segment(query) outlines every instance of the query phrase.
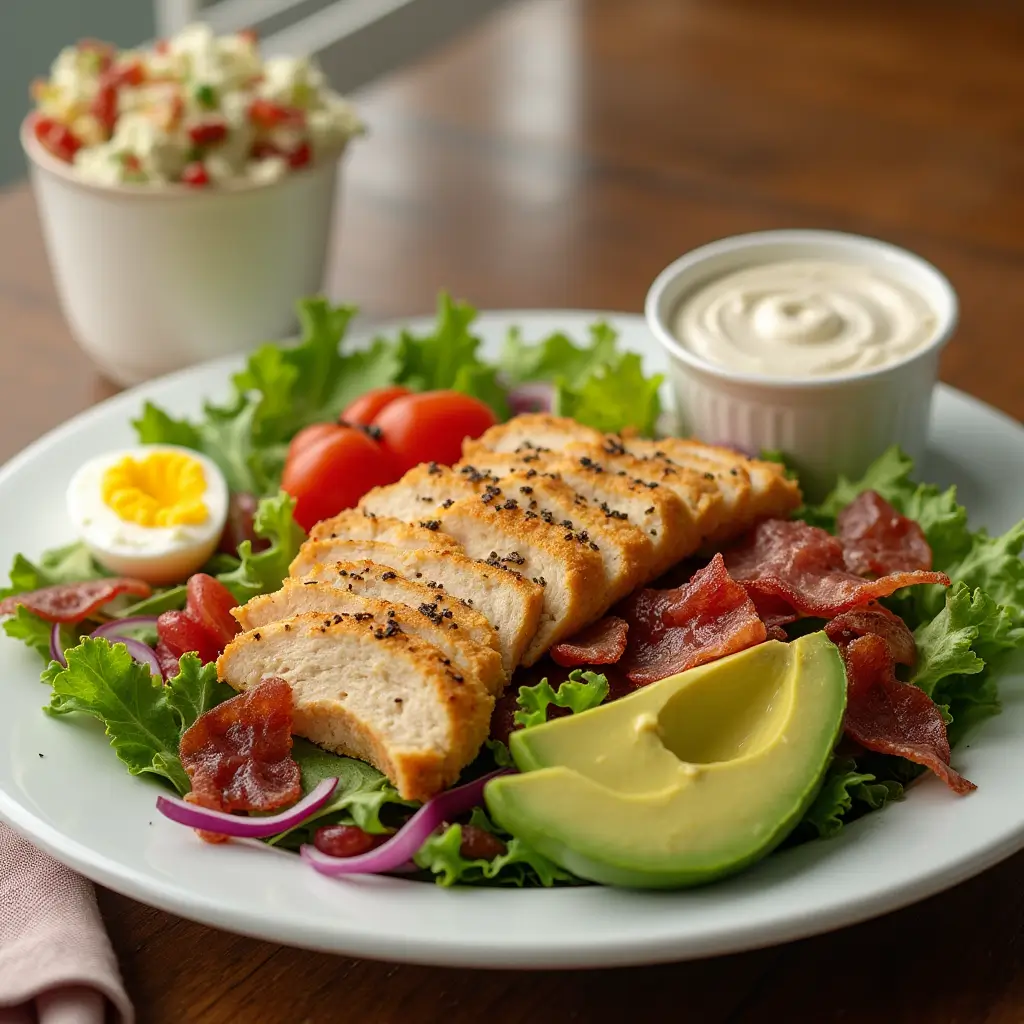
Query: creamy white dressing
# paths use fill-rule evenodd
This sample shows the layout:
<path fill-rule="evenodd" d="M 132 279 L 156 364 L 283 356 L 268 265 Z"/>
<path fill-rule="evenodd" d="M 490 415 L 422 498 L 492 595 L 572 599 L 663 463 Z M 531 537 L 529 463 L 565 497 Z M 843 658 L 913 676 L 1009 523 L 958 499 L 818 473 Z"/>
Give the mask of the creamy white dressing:
<path fill-rule="evenodd" d="M 917 290 L 880 270 L 863 265 L 820 259 L 799 259 L 764 263 L 732 271 L 694 290 L 682 300 L 673 318 L 673 331 L 683 346 L 707 362 L 737 371 L 780 377 L 824 377 L 866 370 L 894 363 L 925 347 L 936 335 L 939 321 L 935 310 Z"/>

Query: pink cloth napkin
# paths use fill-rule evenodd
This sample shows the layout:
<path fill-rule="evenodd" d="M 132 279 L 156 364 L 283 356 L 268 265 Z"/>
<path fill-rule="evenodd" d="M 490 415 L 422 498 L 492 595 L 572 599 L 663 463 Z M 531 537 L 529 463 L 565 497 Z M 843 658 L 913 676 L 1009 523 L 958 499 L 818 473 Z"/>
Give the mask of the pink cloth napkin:
<path fill-rule="evenodd" d="M 38 850 L 0 821 L 0 1024 L 103 1024 L 108 1018 L 131 1024 L 134 1015 L 120 976 L 117 962 L 99 914 L 92 886 L 84 879 Z"/>

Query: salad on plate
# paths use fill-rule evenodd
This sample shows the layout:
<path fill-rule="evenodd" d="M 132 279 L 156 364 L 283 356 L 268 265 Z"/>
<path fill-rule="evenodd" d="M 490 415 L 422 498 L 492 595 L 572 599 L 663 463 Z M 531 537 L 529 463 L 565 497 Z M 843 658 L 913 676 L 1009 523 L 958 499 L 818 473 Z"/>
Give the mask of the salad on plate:
<path fill-rule="evenodd" d="M 510 335 L 497 362 L 480 358 L 471 308 L 441 295 L 435 327 L 347 350 L 343 338 L 354 310 L 314 298 L 300 304 L 304 333 L 298 345 L 264 345 L 233 378 L 233 397 L 190 421 L 147 403 L 134 423 L 139 445 L 85 461 L 68 484 L 67 507 L 76 538 L 40 555 L 18 555 L 0 599 L 4 631 L 42 655 L 51 715 L 82 713 L 101 720 L 112 748 L 131 773 L 157 777 L 159 810 L 214 843 L 247 837 L 297 852 L 321 874 L 396 873 L 441 884 L 687 886 L 734 874 L 781 846 L 832 837 L 853 820 L 898 799 L 920 776 L 934 775 L 959 799 L 976 787 L 954 768 L 956 745 L 976 722 L 997 712 L 1000 665 L 1024 643 L 1024 521 L 998 538 L 970 528 L 955 491 L 913 481 L 912 463 L 893 448 L 856 481 L 842 479 L 822 504 L 807 505 L 783 454 L 752 454 L 660 435 L 660 384 L 601 322 L 583 339 Z"/>
<path fill-rule="evenodd" d="M 35 81 L 31 92 L 36 105 L 31 124 L 34 137 L 53 157 L 72 166 L 81 180 L 96 184 L 158 187 L 176 184 L 202 188 L 241 183 L 270 184 L 325 157 L 335 157 L 364 127 L 350 104 L 329 88 L 323 73 L 312 59 L 279 56 L 262 60 L 255 32 L 243 32 L 217 37 L 208 25 L 194 24 L 149 49 L 123 50 L 90 38 L 63 49 L 54 62 L 49 77 Z"/>

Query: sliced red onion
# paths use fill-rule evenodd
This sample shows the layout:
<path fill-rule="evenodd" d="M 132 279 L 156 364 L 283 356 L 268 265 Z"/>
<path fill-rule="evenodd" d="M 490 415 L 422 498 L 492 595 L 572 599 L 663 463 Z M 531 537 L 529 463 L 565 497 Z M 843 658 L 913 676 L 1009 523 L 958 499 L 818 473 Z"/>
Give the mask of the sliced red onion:
<path fill-rule="evenodd" d="M 104 638 L 113 644 L 124 644 L 132 658 L 144 665 L 148 666 L 152 674 L 159 680 L 164 681 L 164 676 L 160 662 L 153 649 L 138 639 L 115 635 L 108 635 Z"/>
<path fill-rule="evenodd" d="M 133 616 L 124 618 L 110 620 L 99 627 L 91 633 L 91 638 L 110 638 L 114 636 L 120 636 L 124 629 L 147 627 L 155 628 L 157 620 L 155 616 Z"/>
<path fill-rule="evenodd" d="M 58 662 L 62 667 L 67 668 L 67 663 L 62 649 L 61 630 L 61 623 L 53 622 L 50 634 L 50 656 L 52 660 Z"/>
<path fill-rule="evenodd" d="M 509 773 L 512 769 L 502 769 L 467 784 L 437 795 L 424 804 L 389 840 L 365 854 L 346 858 L 337 858 L 323 853 L 310 844 L 302 845 L 300 855 L 318 872 L 333 876 L 349 874 L 377 874 L 403 870 L 433 832 L 445 822 L 469 811 L 481 803 L 485 784 L 495 777 Z"/>
<path fill-rule="evenodd" d="M 520 385 L 510 390 L 507 397 L 510 408 L 513 414 L 536 412 L 550 412 L 553 400 L 553 386 L 547 382 L 532 382 Z"/>
<path fill-rule="evenodd" d="M 267 838 L 296 827 L 318 810 L 329 800 L 338 782 L 338 778 L 330 778 L 322 781 L 305 797 L 291 807 L 274 815 L 254 817 L 228 813 L 198 806 L 178 797 L 162 795 L 157 798 L 156 806 L 161 813 L 172 820 L 192 828 L 238 838 Z"/>

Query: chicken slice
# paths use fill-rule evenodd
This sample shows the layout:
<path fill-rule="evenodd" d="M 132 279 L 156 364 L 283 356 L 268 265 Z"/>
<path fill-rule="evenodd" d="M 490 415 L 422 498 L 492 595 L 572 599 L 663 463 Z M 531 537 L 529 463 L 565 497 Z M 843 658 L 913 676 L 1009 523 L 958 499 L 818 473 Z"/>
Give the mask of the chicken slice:
<path fill-rule="evenodd" d="M 453 614 L 439 610 L 435 602 L 414 607 L 398 602 L 390 602 L 377 598 L 358 595 L 336 584 L 346 579 L 337 575 L 329 582 L 289 579 L 274 593 L 255 597 L 232 613 L 246 631 L 277 621 L 308 613 L 322 614 L 326 624 L 340 616 L 351 616 L 358 621 L 370 621 L 387 629 L 394 623 L 404 632 L 430 643 L 444 654 L 461 674 L 478 680 L 490 694 L 499 695 L 504 688 L 506 678 L 498 651 L 476 643 L 461 627 L 449 628 L 455 620 Z"/>
<path fill-rule="evenodd" d="M 308 536 L 313 540 L 328 539 L 334 537 L 341 537 L 346 539 L 379 541 L 414 550 L 429 547 L 459 550 L 457 542 L 443 534 L 390 516 L 380 515 L 361 509 L 348 509 L 315 525 Z"/>
<path fill-rule="evenodd" d="M 455 622 L 458 628 L 475 643 L 492 649 L 500 654 L 500 646 L 497 633 L 485 616 L 464 600 L 448 594 L 442 584 L 434 580 L 411 580 L 390 567 L 367 559 L 360 559 L 313 566 L 309 573 L 301 577 L 302 581 L 327 582 L 356 596 L 372 597 L 417 608 L 425 608 L 430 615 L 439 615 L 450 623 Z"/>
<path fill-rule="evenodd" d="M 650 577 L 655 558 L 652 542 L 642 528 L 624 519 L 613 518 L 556 474 L 543 472 L 510 461 L 506 454 L 481 452 L 472 463 L 460 463 L 456 467 L 461 474 L 474 478 L 483 476 L 500 478 L 496 485 L 504 495 L 517 499 L 527 510 L 544 515 L 549 513 L 560 526 L 580 532 L 601 556 L 604 570 L 605 600 L 610 604 L 625 596 Z"/>
<path fill-rule="evenodd" d="M 230 641 L 217 663 L 219 677 L 240 691 L 269 676 L 284 678 L 291 686 L 294 702 L 293 731 L 330 750 L 368 761 L 385 774 L 405 799 L 426 800 L 453 783 L 478 751 L 488 733 L 494 698 L 479 685 L 461 674 L 437 648 L 400 630 L 345 616 L 327 625 L 320 614 L 306 614 L 251 630 Z"/>
<path fill-rule="evenodd" d="M 428 549 L 410 551 L 379 542 L 332 539 L 305 543 L 290 568 L 291 576 L 302 577 L 319 566 L 342 561 L 368 560 L 386 566 L 414 581 L 430 581 L 441 585 L 450 597 L 464 600 L 485 617 L 497 633 L 504 668 L 509 675 L 519 662 L 537 627 L 543 605 L 543 590 L 541 586 L 523 578 L 517 573 L 495 567 L 458 553 Z"/>
<path fill-rule="evenodd" d="M 709 539 L 713 541 L 722 541 L 735 537 L 759 519 L 785 516 L 801 504 L 802 497 L 798 484 L 787 477 L 783 465 L 774 462 L 752 459 L 733 450 L 682 438 L 665 438 L 655 441 L 625 436 L 620 441 L 634 455 L 667 459 L 678 466 L 691 468 L 712 475 L 731 505 L 730 513 Z"/>

